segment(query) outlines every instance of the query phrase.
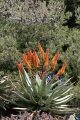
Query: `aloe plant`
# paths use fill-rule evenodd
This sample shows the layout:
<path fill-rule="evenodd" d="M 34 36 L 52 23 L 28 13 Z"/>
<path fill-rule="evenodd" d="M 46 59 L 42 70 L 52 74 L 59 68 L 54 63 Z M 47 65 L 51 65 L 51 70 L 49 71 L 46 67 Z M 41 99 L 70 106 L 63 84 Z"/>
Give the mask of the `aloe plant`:
<path fill-rule="evenodd" d="M 15 87 L 15 91 L 12 92 L 15 93 L 17 99 L 15 100 L 15 104 L 19 106 L 19 107 L 31 109 L 30 110 L 40 109 L 44 110 L 65 111 L 66 108 L 67 110 L 67 105 L 64 103 L 66 103 L 72 99 L 73 94 L 69 93 L 73 86 L 71 85 L 67 85 L 68 82 L 64 82 L 63 84 L 59 84 L 59 81 L 54 82 L 52 79 L 50 82 L 47 82 L 45 77 L 42 78 L 44 79 L 40 79 L 39 75 L 37 73 L 35 77 L 31 79 L 26 71 L 24 69 L 24 72 L 25 76 L 24 76 L 20 73 L 21 80 L 13 87 Z"/>
<path fill-rule="evenodd" d="M 70 91 L 73 87 L 73 84 L 69 85 L 69 81 L 71 80 L 68 80 L 61 84 L 59 80 L 57 80 L 65 70 L 66 66 L 66 62 L 64 63 L 63 63 L 62 67 L 58 70 L 56 74 L 48 80 L 49 75 L 54 71 L 55 71 L 58 59 L 59 59 L 59 50 L 55 53 L 52 59 L 49 59 L 49 48 L 48 50 L 47 48 L 45 53 L 41 45 L 39 43 L 38 47 L 39 47 L 40 54 L 41 52 L 41 57 L 39 58 L 36 52 L 37 51 L 33 51 L 33 53 L 29 48 L 28 52 L 23 54 L 23 60 L 27 66 L 28 72 L 25 69 L 22 63 L 20 63 L 16 62 L 19 70 L 20 80 L 15 84 L 12 83 L 13 87 L 15 88 L 13 92 L 15 94 L 15 98 L 12 102 L 18 106 L 19 108 L 16 109 L 20 109 L 37 110 L 44 110 L 44 111 L 48 110 L 58 112 L 67 111 L 69 110 L 67 105 L 65 104 L 72 99 L 73 95 Z M 42 60 L 39 59 L 42 57 Z"/>

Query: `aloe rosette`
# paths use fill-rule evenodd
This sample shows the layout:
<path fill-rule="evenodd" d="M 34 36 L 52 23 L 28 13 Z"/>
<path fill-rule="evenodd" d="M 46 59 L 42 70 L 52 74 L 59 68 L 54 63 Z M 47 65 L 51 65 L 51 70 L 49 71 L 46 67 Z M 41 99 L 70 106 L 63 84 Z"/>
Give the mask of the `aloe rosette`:
<path fill-rule="evenodd" d="M 55 71 L 59 57 L 59 51 L 58 49 L 51 60 L 49 57 L 49 48 L 48 50 L 47 48 L 45 53 L 40 43 L 38 45 L 39 50 L 38 54 L 36 51 L 30 51 L 32 50 L 28 49 L 27 53 L 24 53 L 23 56 L 22 62 L 18 63 L 19 62 L 16 62 L 19 72 L 20 77 L 20 81 L 19 81 L 15 84 L 12 83 L 15 89 L 13 92 L 14 93 L 16 97 L 14 101 L 14 105 L 15 104 L 20 108 L 18 109 L 26 108 L 29 110 L 48 110 L 57 112 L 60 111 L 67 111 L 69 110 L 67 105 L 65 104 L 72 99 L 73 95 L 71 92 L 70 92 L 73 87 L 72 83 L 70 86 L 68 83 L 71 80 L 68 80 L 65 82 L 61 84 L 58 83 L 61 81 L 57 80 L 64 72 L 66 68 L 67 64 L 65 61 L 62 66 L 57 72 L 54 76 L 55 77 L 51 77 L 49 81 L 48 80 L 49 75 L 54 71 Z M 23 63 L 25 63 L 27 70 L 26 69 Z"/>

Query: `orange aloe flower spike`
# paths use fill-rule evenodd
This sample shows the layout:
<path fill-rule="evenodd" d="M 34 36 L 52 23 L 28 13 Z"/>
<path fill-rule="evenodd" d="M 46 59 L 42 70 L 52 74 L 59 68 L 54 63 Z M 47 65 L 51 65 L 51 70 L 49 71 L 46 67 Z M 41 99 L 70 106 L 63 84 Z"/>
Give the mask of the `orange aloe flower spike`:
<path fill-rule="evenodd" d="M 28 56 L 25 52 L 23 55 L 23 59 L 26 64 L 28 69 L 31 69 L 31 64 L 28 58 Z"/>
<path fill-rule="evenodd" d="M 38 47 L 40 52 L 42 54 L 43 60 L 44 58 L 44 54 L 45 54 L 43 49 L 40 43 L 38 43 Z"/>
<path fill-rule="evenodd" d="M 27 53 L 29 61 L 30 59 L 31 61 L 32 57 L 33 53 L 32 53 L 31 49 L 28 49 Z"/>
<path fill-rule="evenodd" d="M 46 52 L 44 56 L 44 66 L 47 66 L 49 63 L 49 49 L 46 49 Z"/>
<path fill-rule="evenodd" d="M 19 71 L 23 72 L 23 66 L 21 62 L 19 64 L 18 61 L 16 61 L 16 63 L 18 70 L 21 70 Z"/>
<path fill-rule="evenodd" d="M 56 63 L 54 62 L 57 61 L 59 58 L 59 50 L 57 50 L 51 61 L 52 64 Z"/>
<path fill-rule="evenodd" d="M 40 61 L 36 52 L 35 50 L 33 53 L 33 59 L 32 60 L 34 67 L 37 67 L 35 68 L 39 67 Z"/>
<path fill-rule="evenodd" d="M 58 77 L 64 73 L 67 66 L 67 65 L 66 61 L 59 70 L 56 75 L 56 77 Z"/>
<path fill-rule="evenodd" d="M 50 63 L 51 65 L 51 69 L 49 70 L 54 70 L 57 64 L 57 62 L 59 58 L 59 50 L 57 50 Z"/>

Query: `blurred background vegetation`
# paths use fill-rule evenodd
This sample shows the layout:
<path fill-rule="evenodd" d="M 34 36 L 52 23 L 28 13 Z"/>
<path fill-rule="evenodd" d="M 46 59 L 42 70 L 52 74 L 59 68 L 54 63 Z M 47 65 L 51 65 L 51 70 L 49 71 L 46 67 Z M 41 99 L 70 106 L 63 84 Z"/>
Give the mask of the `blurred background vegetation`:
<path fill-rule="evenodd" d="M 45 50 L 46 47 L 50 48 L 51 57 L 57 48 L 61 49 L 60 50 L 60 58 L 64 60 L 66 58 L 68 62 L 68 66 L 65 75 L 68 78 L 73 77 L 71 81 L 71 82 L 75 82 L 74 92 L 77 103 L 76 101 L 77 106 L 79 104 L 80 94 L 80 0 L 30 0 L 1 0 L 0 3 L 0 80 L 4 78 L 5 79 L 6 79 L 6 75 L 8 79 L 16 80 L 18 77 L 18 71 L 15 62 L 21 58 L 23 53 L 30 47 L 32 49 L 36 49 L 37 51 L 37 42 L 41 42 Z"/>

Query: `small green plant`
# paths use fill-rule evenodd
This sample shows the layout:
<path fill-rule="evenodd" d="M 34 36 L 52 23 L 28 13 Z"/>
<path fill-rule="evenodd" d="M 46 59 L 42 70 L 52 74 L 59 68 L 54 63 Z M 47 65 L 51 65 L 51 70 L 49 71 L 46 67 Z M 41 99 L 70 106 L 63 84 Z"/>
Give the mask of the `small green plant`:
<path fill-rule="evenodd" d="M 62 67 L 58 70 L 56 74 L 52 76 L 51 75 L 56 68 L 59 57 L 59 50 L 55 53 L 52 59 L 49 59 L 49 48 L 48 50 L 47 48 L 45 53 L 44 51 L 40 44 L 38 44 L 38 47 L 41 54 L 41 57 L 40 54 L 38 58 L 38 56 L 36 52 L 37 51 L 33 51 L 33 53 L 29 48 L 28 52 L 23 54 L 23 58 L 22 61 L 24 61 L 27 67 L 28 72 L 27 74 L 26 68 L 24 68 L 22 63 L 20 62 L 21 63 L 16 62 L 19 70 L 20 80 L 15 84 L 12 83 L 13 87 L 15 88 L 13 92 L 15 95 L 15 100 L 12 102 L 22 109 L 25 108 L 29 110 L 41 110 L 46 111 L 48 110 L 57 112 L 64 111 L 64 112 L 69 111 L 68 107 L 67 107 L 66 103 L 71 100 L 73 95 L 70 91 L 73 87 L 71 83 L 71 85 L 69 85 L 69 80 L 61 84 L 59 80 L 58 80 L 59 78 L 64 72 L 67 65 L 65 61 L 65 63 L 63 63 Z M 42 59 L 39 58 L 43 57 L 42 58 Z"/>
<path fill-rule="evenodd" d="M 6 109 L 6 105 L 9 101 L 8 100 L 9 96 L 7 95 L 9 95 L 10 85 L 9 81 L 5 80 L 1 80 L 0 83 L 0 109 Z"/>

